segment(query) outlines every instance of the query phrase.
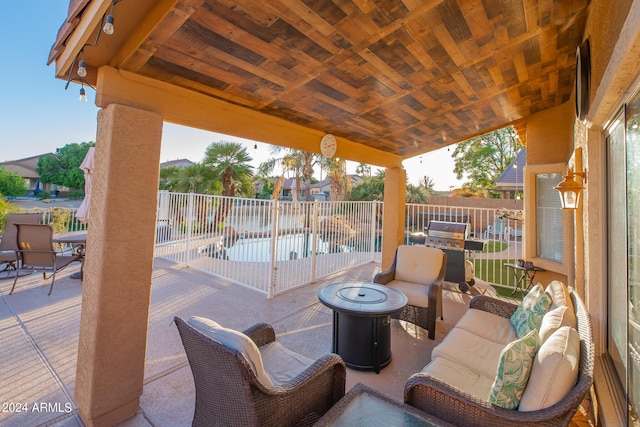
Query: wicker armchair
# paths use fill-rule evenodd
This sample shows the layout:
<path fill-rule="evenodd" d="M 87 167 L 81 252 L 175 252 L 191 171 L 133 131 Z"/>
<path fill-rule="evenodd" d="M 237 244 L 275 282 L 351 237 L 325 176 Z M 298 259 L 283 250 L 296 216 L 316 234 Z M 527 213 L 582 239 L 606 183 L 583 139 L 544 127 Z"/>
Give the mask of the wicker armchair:
<path fill-rule="evenodd" d="M 442 284 L 446 273 L 447 255 L 442 250 L 422 245 L 402 245 L 397 248 L 393 263 L 389 269 L 376 275 L 373 282 L 390 286 L 406 294 L 408 298 L 408 304 L 399 312 L 391 316 L 394 318 L 410 322 L 428 330 L 428 337 L 433 340 L 435 336 L 436 318 L 443 318 L 442 303 Z"/>
<path fill-rule="evenodd" d="M 414 374 L 405 385 L 404 399 L 406 403 L 455 425 L 464 426 L 512 426 L 516 425 L 537 426 L 567 426 L 593 383 L 594 349 L 592 327 L 589 315 L 583 303 L 573 290 L 570 292 L 577 320 L 577 329 L 580 336 L 580 357 L 578 379 L 577 383 L 562 400 L 547 408 L 528 412 L 506 409 L 481 400 L 461 390 L 423 373 Z M 471 302 L 470 307 L 490 312 L 508 318 L 516 309 L 516 305 L 486 296 L 476 296 Z"/>
<path fill-rule="evenodd" d="M 254 370 L 255 364 L 249 362 L 243 354 L 213 339 L 185 320 L 175 316 L 175 322 L 178 328 L 189 362 L 194 377 L 196 396 L 193 426 L 285 426 L 312 425 L 344 395 L 346 374 L 345 364 L 337 354 L 328 354 L 317 360 L 291 380 L 282 384 L 264 385 Z M 259 348 L 275 342 L 275 333 L 270 325 L 262 323 L 243 331 Z"/>

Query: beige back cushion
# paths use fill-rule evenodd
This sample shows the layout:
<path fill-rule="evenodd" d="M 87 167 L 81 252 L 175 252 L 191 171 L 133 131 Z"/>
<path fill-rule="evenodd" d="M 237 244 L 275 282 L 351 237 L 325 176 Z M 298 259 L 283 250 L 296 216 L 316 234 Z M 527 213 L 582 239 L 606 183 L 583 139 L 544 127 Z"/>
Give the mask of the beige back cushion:
<path fill-rule="evenodd" d="M 557 280 L 554 280 L 546 287 L 545 292 L 548 294 L 552 301 L 550 309 L 554 309 L 561 306 L 566 306 L 570 307 L 571 311 L 574 311 L 573 303 L 571 299 L 569 291 L 565 284 Z"/>
<path fill-rule="evenodd" d="M 555 332 L 542 344 L 535 357 L 528 382 L 518 408 L 521 411 L 533 411 L 549 407 L 558 402 L 574 387 L 577 381 L 580 359 L 580 335 L 575 329 L 565 326 Z"/>
<path fill-rule="evenodd" d="M 188 323 L 213 340 L 223 345 L 240 353 L 251 367 L 259 380 L 264 386 L 273 387 L 273 382 L 265 370 L 260 352 L 255 342 L 246 335 L 240 332 L 222 327 L 213 320 L 206 318 L 193 316 L 189 319 Z"/>
<path fill-rule="evenodd" d="M 564 326 L 568 326 L 575 329 L 577 328 L 577 320 L 575 314 L 571 308 L 567 306 L 559 306 L 558 308 L 552 309 L 545 314 L 542 320 L 542 323 L 539 331 L 541 343 L 543 343 L 557 330 Z"/>
<path fill-rule="evenodd" d="M 443 254 L 442 250 L 422 245 L 402 245 L 398 247 L 397 254 L 396 269 L 394 278 L 398 280 L 426 285 L 430 285 L 437 279 L 442 267 L 443 258 Z"/>

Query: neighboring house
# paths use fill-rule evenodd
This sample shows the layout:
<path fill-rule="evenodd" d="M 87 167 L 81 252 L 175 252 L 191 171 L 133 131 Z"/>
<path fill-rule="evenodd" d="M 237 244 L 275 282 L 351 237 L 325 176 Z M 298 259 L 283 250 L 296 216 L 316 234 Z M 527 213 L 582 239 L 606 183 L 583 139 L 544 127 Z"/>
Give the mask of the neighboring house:
<path fill-rule="evenodd" d="M 313 199 L 315 195 L 320 198 L 324 196 L 326 199 L 330 199 L 331 189 L 331 183 L 330 179 L 325 179 L 311 186 L 311 194 Z M 363 178 L 355 174 L 348 175 L 351 182 L 352 187 L 363 180 Z"/>
<path fill-rule="evenodd" d="M 4 168 L 7 171 L 14 172 L 25 180 L 25 185 L 28 189 L 27 194 L 32 196 L 37 194 L 42 191 L 47 191 L 55 195 L 59 191 L 67 191 L 67 187 L 58 186 L 48 183 L 45 184 L 41 183 L 39 175 L 36 170 L 39 159 L 44 156 L 51 154 L 50 152 L 45 154 L 39 155 L 11 161 L 4 162 L 0 163 L 0 167 Z"/>
<path fill-rule="evenodd" d="M 177 160 L 172 160 L 160 163 L 160 168 L 175 167 L 187 167 L 195 164 L 195 163 L 187 159 L 175 159 Z"/>
<path fill-rule="evenodd" d="M 518 153 L 516 157 L 495 181 L 496 187 L 492 191 L 497 191 L 502 193 L 504 199 L 518 198 L 513 196 L 518 192 L 522 193 L 524 190 L 524 167 L 526 164 L 526 148 L 522 148 Z"/>
<path fill-rule="evenodd" d="M 292 178 L 288 178 L 283 181 L 280 191 L 280 198 L 287 199 L 295 199 L 299 201 L 302 201 L 306 199 L 306 182 L 302 179 L 300 179 L 300 192 L 301 193 L 297 194 L 296 187 L 296 179 Z"/>

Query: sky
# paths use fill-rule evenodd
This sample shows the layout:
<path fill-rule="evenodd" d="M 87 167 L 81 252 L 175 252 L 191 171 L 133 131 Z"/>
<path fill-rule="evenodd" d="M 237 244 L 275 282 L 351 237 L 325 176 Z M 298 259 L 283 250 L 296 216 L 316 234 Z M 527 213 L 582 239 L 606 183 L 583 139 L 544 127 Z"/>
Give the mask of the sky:
<path fill-rule="evenodd" d="M 86 88 L 88 103 L 79 102 L 79 85 L 73 83 L 65 90 L 66 81 L 55 78 L 55 64 L 47 66 L 49 52 L 55 40 L 57 32 L 67 15 L 69 0 L 36 0 L 30 3 L 26 12 L 24 2 L 14 1 L 3 2 L 0 17 L 0 38 L 3 42 L 2 63 L 0 67 L 0 162 L 9 161 L 51 152 L 70 143 L 95 141 L 98 109 L 95 105 L 95 94 L 92 89 Z M 185 158 L 195 162 L 201 161 L 207 146 L 213 142 L 223 141 L 237 141 L 246 146 L 255 166 L 272 156 L 270 145 L 186 127 L 164 123 L 161 152 L 161 162 Z M 450 155 L 453 151 L 445 148 L 440 150 L 405 160 L 403 164 L 410 182 L 415 185 L 424 176 L 430 177 L 435 184 L 435 190 L 446 191 L 461 184 L 453 172 L 454 163 Z M 348 172 L 354 174 L 357 164 L 349 161 Z"/>

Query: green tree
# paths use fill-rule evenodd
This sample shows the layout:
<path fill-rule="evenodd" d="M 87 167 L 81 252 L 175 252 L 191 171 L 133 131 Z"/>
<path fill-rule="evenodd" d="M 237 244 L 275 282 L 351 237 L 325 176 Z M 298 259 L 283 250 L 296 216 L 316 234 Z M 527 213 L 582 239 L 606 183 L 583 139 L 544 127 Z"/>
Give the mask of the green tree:
<path fill-rule="evenodd" d="M 203 165 L 210 167 L 220 176 L 222 187 L 222 196 L 234 197 L 238 193 L 244 196 L 254 196 L 254 189 L 252 180 L 253 174 L 253 167 L 249 164 L 252 160 L 246 149 L 240 143 L 221 141 L 210 144 L 206 150 Z"/>
<path fill-rule="evenodd" d="M 376 175 L 370 177 L 366 177 L 352 188 L 350 195 L 350 200 L 359 201 L 382 201 L 384 198 L 384 192 L 385 170 L 379 170 Z M 427 203 L 429 198 L 429 192 L 422 186 L 415 186 L 407 182 L 406 185 L 406 194 L 405 201 L 409 203 Z"/>
<path fill-rule="evenodd" d="M 359 201 L 382 201 L 384 198 L 384 190 L 385 170 L 380 170 L 374 175 L 369 177 L 365 177 L 362 181 L 355 185 L 353 187 L 350 194 L 350 200 Z"/>
<path fill-rule="evenodd" d="M 406 189 L 406 194 L 405 201 L 408 203 L 427 203 L 429 199 L 429 194 L 425 187 L 421 186 L 415 186 L 407 182 Z"/>
<path fill-rule="evenodd" d="M 160 169 L 159 190 L 175 191 L 174 186 L 177 179 L 180 168 L 175 166 L 165 167 Z"/>
<path fill-rule="evenodd" d="M 56 153 L 47 155 L 40 158 L 36 169 L 43 183 L 51 183 L 72 188 L 84 188 L 84 173 L 79 168 L 87 153 L 90 147 L 96 144 L 93 142 L 85 142 L 81 143 L 70 143 L 61 148 L 56 149 Z"/>
<path fill-rule="evenodd" d="M 166 185 L 170 191 L 185 193 L 208 194 L 212 195 L 220 193 L 222 189 L 219 174 L 212 168 L 199 163 L 184 167 L 179 167 L 174 171 L 170 171 L 171 175 L 167 177 Z"/>
<path fill-rule="evenodd" d="M 522 146 L 512 127 L 508 127 L 466 140 L 458 143 L 452 155 L 455 163 L 454 170 L 458 179 L 462 179 L 465 173 L 469 180 L 466 189 L 474 194 L 483 189 L 490 189 L 495 187 L 495 181 L 499 176 L 514 159 Z"/>
<path fill-rule="evenodd" d="M 11 197 L 16 197 L 24 195 L 27 191 L 24 180 L 20 176 L 15 173 L 11 171 L 7 171 L 2 167 L 0 167 L 0 195 Z"/>
<path fill-rule="evenodd" d="M 365 163 L 359 163 L 355 170 L 356 174 L 362 177 L 369 177 L 371 176 L 371 172 L 372 170 L 370 165 Z"/>
<path fill-rule="evenodd" d="M 420 179 L 419 183 L 419 187 L 420 187 L 424 188 L 430 195 L 434 190 L 435 182 L 429 177 L 428 176 L 424 176 Z"/>
<path fill-rule="evenodd" d="M 4 234 L 4 227 L 5 229 L 7 215 L 17 212 L 18 210 L 14 205 L 6 201 L 5 197 L 0 193 L 0 235 Z"/>

